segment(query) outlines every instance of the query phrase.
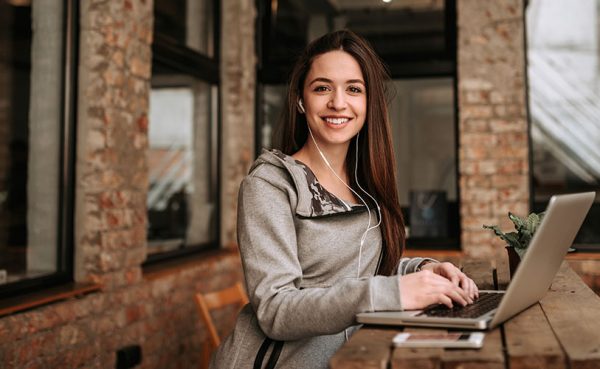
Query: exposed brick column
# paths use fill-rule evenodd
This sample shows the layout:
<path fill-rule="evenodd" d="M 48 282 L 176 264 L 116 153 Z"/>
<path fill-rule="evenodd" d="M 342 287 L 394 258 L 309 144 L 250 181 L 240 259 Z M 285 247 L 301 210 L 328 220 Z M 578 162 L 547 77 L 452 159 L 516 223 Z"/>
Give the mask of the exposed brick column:
<path fill-rule="evenodd" d="M 222 0 L 221 5 L 222 16 L 221 45 L 221 83 L 222 135 L 221 164 L 222 171 L 221 202 L 221 244 L 227 248 L 236 247 L 236 225 L 237 203 L 239 184 L 247 172 L 254 158 L 254 150 L 255 88 L 256 80 L 255 71 L 256 59 L 254 42 L 255 32 L 254 23 L 256 15 L 255 2 L 251 0 Z"/>
<path fill-rule="evenodd" d="M 499 224 L 504 227 L 511 226 L 506 214 L 509 210 L 524 216 L 528 212 L 529 196 L 528 133 L 525 88 L 526 84 L 523 9 L 523 0 L 501 0 L 495 1 L 457 0 L 458 42 L 459 163 L 461 202 L 461 222 L 463 250 L 469 255 L 484 257 L 500 251 L 502 243 L 488 231 L 482 229 L 482 224 Z"/>
<path fill-rule="evenodd" d="M 102 282 L 108 289 L 139 282 L 141 276 L 141 265 L 146 255 L 146 212 L 147 178 L 148 172 L 146 155 L 150 81 L 153 1 L 147 0 L 103 1 L 85 0 L 81 2 L 80 53 L 79 78 L 75 241 L 77 246 L 76 259 L 76 281 L 92 280 Z"/>

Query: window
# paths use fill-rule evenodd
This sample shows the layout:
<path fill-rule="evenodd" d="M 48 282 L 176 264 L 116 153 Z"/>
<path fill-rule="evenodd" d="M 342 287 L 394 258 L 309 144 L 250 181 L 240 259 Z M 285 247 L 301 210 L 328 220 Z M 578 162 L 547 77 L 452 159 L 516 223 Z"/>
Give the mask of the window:
<path fill-rule="evenodd" d="M 210 0 L 156 0 L 155 5 L 155 40 L 153 46 L 152 86 L 150 100 L 149 139 L 149 191 L 147 200 L 148 216 L 148 246 L 149 262 L 216 246 L 218 242 L 218 164 L 217 160 L 218 140 L 218 61 L 216 57 L 218 2 Z"/>
<path fill-rule="evenodd" d="M 270 136 L 281 112 L 288 75 L 297 55 L 309 42 L 325 33 L 338 29 L 348 28 L 366 38 L 389 67 L 393 80 L 389 89 L 395 92 L 390 107 L 390 112 L 399 176 L 398 180 L 400 200 L 408 228 L 408 248 L 460 248 L 460 227 L 457 173 L 456 104 L 455 90 L 456 72 L 456 33 L 455 2 L 449 0 L 441 2 L 392 2 L 353 0 L 296 2 L 281 0 L 277 2 L 258 1 L 258 48 L 259 54 L 257 112 L 257 155 L 263 147 L 271 147 Z"/>
<path fill-rule="evenodd" d="M 589 0 L 571 3 L 535 1 L 529 1 L 526 12 L 528 75 L 532 146 L 532 211 L 542 211 L 553 194 L 586 191 L 600 192 L 600 97 L 600 0 Z M 600 196 L 598 196 L 574 242 L 577 249 L 600 251 Z"/>
<path fill-rule="evenodd" d="M 62 0 L 28 1 L 8 1 L 0 1 L 0 296 L 7 296 L 71 279 L 72 263 L 72 236 L 70 231 L 72 215 L 72 148 L 72 108 L 74 80 L 72 73 L 75 69 L 70 51 L 73 45 L 74 5 Z"/>
<path fill-rule="evenodd" d="M 433 248 L 458 245 L 459 230 L 457 181 L 456 156 L 454 79 L 449 77 L 418 79 L 397 79 L 393 81 L 395 96 L 390 106 L 390 115 L 397 166 L 399 200 L 405 214 L 409 246 Z"/>

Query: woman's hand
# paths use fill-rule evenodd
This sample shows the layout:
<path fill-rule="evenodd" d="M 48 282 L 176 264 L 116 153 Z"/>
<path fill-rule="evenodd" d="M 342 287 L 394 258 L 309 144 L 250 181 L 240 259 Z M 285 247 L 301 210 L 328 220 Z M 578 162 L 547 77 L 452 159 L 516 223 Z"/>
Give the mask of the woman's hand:
<path fill-rule="evenodd" d="M 451 263 L 447 262 L 438 263 L 434 262 L 432 263 L 428 263 L 421 267 L 421 270 L 428 270 L 447 279 L 455 285 L 463 289 L 469 298 L 471 304 L 479 295 L 478 288 L 472 279 L 471 279 L 459 269 Z"/>
<path fill-rule="evenodd" d="M 434 273 L 430 270 L 424 270 L 419 272 L 405 275 L 399 277 L 400 298 L 403 310 L 409 310 L 422 309 L 430 305 L 437 304 L 443 304 L 451 308 L 455 302 L 465 306 L 469 303 L 469 298 L 466 292 L 461 288 L 453 283 L 448 279 Z"/>

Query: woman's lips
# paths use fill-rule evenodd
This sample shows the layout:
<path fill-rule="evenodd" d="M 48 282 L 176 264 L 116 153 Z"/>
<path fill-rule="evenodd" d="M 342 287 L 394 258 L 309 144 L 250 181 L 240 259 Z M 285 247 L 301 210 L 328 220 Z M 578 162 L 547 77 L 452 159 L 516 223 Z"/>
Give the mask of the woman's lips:
<path fill-rule="evenodd" d="M 336 128 L 340 128 L 346 125 L 352 119 L 348 117 L 322 117 L 322 118 L 328 125 L 333 127 Z"/>

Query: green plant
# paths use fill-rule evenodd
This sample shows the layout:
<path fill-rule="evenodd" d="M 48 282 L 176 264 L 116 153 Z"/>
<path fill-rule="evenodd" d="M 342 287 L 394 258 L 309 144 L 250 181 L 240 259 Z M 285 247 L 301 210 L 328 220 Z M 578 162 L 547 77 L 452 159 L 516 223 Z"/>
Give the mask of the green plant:
<path fill-rule="evenodd" d="M 522 218 L 513 214 L 509 211 L 508 216 L 513 223 L 515 227 L 516 232 L 503 233 L 497 225 L 490 226 L 488 225 L 483 225 L 483 228 L 492 230 L 495 234 L 514 248 L 521 258 L 523 257 L 532 238 L 535 232 L 538 228 L 544 216 L 545 212 L 537 213 L 532 213 L 527 216 L 527 218 Z"/>

